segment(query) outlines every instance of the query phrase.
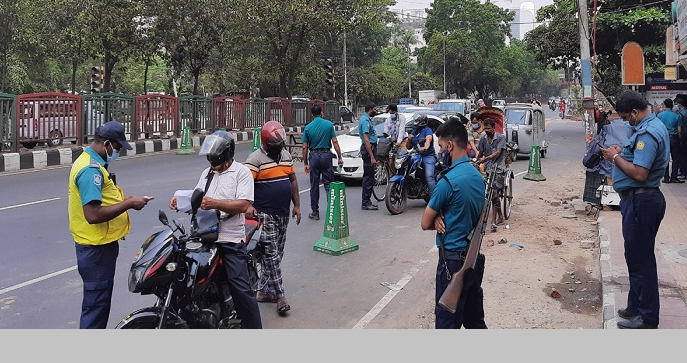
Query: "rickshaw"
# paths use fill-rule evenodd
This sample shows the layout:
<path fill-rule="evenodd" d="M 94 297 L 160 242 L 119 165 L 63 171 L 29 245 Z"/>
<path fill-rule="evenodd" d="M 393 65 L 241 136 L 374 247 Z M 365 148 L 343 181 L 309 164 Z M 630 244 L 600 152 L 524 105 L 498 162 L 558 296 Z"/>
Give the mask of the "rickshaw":
<path fill-rule="evenodd" d="M 506 136 L 506 147 L 503 151 L 506 155 L 505 159 L 506 169 L 504 173 L 504 184 L 499 196 L 501 202 L 503 215 L 505 219 L 509 219 L 512 210 L 513 188 L 514 173 L 511 171 L 510 164 L 516 159 L 512 158 L 513 152 L 513 144 L 509 143 Z M 496 107 L 480 107 L 477 111 L 481 120 L 488 118 L 495 120 L 495 132 L 504 134 L 504 130 L 507 130 L 508 126 L 504 111 Z M 486 181 L 487 179 L 486 173 L 484 173 L 482 169 L 481 171 Z"/>
<path fill-rule="evenodd" d="M 508 142 L 512 144 L 514 149 L 511 156 L 514 161 L 518 155 L 530 156 L 533 144 L 540 146 L 540 154 L 541 158 L 545 158 L 548 145 L 545 140 L 545 119 L 542 107 L 536 104 L 528 103 L 513 103 L 505 106 L 504 110 L 507 126 L 505 134 Z"/>

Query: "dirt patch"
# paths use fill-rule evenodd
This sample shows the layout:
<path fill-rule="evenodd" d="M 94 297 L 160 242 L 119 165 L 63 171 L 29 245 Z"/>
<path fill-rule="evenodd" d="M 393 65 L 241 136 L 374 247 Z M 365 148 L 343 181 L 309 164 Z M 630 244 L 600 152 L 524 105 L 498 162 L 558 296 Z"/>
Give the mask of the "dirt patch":
<path fill-rule="evenodd" d="M 571 165 L 566 171 L 543 182 L 529 182 L 517 176 L 515 180 L 516 188 L 527 188 L 515 198 L 511 218 L 495 232 L 486 232 L 481 250 L 486 255 L 486 267 L 483 286 L 485 290 L 485 311 L 488 327 L 493 328 L 558 328 L 569 329 L 602 327 L 602 292 L 599 259 L 597 216 L 585 208 L 581 198 L 584 187 L 584 171 L 580 167 Z"/>

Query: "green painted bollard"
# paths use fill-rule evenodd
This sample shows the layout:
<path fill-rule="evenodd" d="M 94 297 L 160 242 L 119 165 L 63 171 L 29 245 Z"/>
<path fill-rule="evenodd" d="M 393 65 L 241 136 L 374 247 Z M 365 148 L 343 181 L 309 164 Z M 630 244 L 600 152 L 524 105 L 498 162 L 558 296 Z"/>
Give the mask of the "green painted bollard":
<path fill-rule="evenodd" d="M 540 153 L 540 146 L 536 145 L 533 145 L 530 155 L 530 159 L 527 174 L 522 178 L 526 180 L 537 181 L 544 181 L 547 179 L 541 174 Z"/>
<path fill-rule="evenodd" d="M 323 235 L 313 247 L 313 250 L 337 256 L 349 252 L 360 249 L 358 245 L 349 235 L 348 221 L 345 191 L 345 184 L 342 182 L 332 182 L 330 185 L 330 192 L 328 198 L 328 203 L 324 228 Z"/>
<path fill-rule="evenodd" d="M 179 155 L 190 155 L 195 154 L 195 151 L 193 150 L 192 141 L 190 133 L 190 126 L 185 126 L 182 131 L 181 140 L 181 144 L 176 154 Z"/>
<path fill-rule="evenodd" d="M 261 128 L 257 128 L 253 129 L 253 136 L 252 151 L 255 151 L 261 147 L 261 141 L 260 136 L 261 132 Z"/>

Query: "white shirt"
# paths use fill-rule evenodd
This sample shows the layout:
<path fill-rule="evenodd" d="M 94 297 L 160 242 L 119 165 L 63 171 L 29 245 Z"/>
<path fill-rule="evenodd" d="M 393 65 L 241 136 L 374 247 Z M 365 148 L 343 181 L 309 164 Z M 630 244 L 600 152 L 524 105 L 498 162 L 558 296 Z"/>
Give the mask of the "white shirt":
<path fill-rule="evenodd" d="M 251 171 L 244 165 L 234 160 L 230 167 L 222 173 L 215 173 L 215 174 L 210 184 L 206 195 L 214 199 L 231 201 L 238 200 L 245 200 L 254 201 L 254 182 Z M 231 242 L 235 243 L 245 241 L 245 213 L 240 213 L 220 222 L 219 235 L 217 243 L 222 243 Z M 202 172 L 196 187 L 204 191 L 207 180 L 206 178 L 210 169 L 209 167 Z M 221 218 L 226 217 L 227 213 L 221 212 Z"/>
<path fill-rule="evenodd" d="M 390 131 L 397 128 L 398 129 L 395 142 L 398 143 L 402 142 L 406 135 L 405 129 L 406 119 L 404 115 L 397 113 L 397 120 L 392 120 L 390 115 L 386 118 L 384 125 L 384 133 L 389 134 L 391 139 L 393 136 Z"/>

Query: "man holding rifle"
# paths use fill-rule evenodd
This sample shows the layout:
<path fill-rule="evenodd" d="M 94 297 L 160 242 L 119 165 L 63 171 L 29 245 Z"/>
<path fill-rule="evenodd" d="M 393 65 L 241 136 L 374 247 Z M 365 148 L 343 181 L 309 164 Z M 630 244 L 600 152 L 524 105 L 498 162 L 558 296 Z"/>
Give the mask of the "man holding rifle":
<path fill-rule="evenodd" d="M 449 120 L 440 126 L 436 132 L 441 150 L 450 152 L 451 166 L 442 172 L 421 221 L 422 230 L 437 230 L 436 243 L 439 250 L 439 258 L 436 275 L 436 290 L 435 325 L 436 329 L 459 328 L 487 328 L 484 320 L 483 291 L 481 287 L 484 271 L 485 260 L 484 255 L 478 253 L 474 269 L 469 269 L 464 276 L 460 298 L 454 314 L 438 304 L 440 298 L 448 286 L 453 275 L 460 270 L 465 261 L 470 241 L 470 232 L 478 225 L 485 201 L 485 185 L 483 177 L 468 159 L 466 151 L 468 139 L 467 130 L 463 124 L 455 120 Z"/>

